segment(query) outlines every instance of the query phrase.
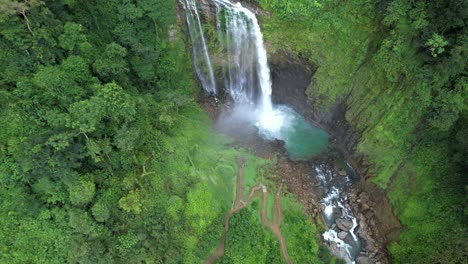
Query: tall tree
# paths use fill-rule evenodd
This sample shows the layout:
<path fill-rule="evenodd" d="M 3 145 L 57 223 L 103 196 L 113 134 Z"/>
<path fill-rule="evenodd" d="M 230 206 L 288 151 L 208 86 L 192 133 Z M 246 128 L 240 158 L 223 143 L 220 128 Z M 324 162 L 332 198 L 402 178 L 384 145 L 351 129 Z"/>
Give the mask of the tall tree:
<path fill-rule="evenodd" d="M 0 0 L 0 14 L 7 15 L 12 15 L 16 13 L 21 14 L 25 21 L 27 27 L 29 31 L 33 36 L 34 34 L 30 22 L 27 15 L 30 9 L 31 9 L 40 5 L 44 4 L 44 2 L 39 0 L 26 0 L 22 1 L 10 0 Z"/>

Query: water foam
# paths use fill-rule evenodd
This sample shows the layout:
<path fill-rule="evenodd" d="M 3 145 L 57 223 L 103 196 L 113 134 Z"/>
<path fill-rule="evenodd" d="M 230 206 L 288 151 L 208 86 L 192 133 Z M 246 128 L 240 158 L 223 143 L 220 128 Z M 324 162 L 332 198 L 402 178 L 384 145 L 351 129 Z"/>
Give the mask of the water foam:
<path fill-rule="evenodd" d="M 285 113 L 285 112 L 278 109 L 273 109 L 270 111 L 262 111 L 263 109 L 259 110 L 256 115 L 257 116 L 255 125 L 259 128 L 260 134 L 264 135 L 268 139 L 283 139 L 282 133 L 282 129 L 289 127 L 288 120 L 292 118 Z"/>
<path fill-rule="evenodd" d="M 228 88 L 231 95 L 234 100 L 241 104 L 250 103 L 256 105 L 257 109 L 255 112 L 257 121 L 256 124 L 260 129 L 266 131 L 269 136 L 277 135 L 283 126 L 284 117 L 285 113 L 278 109 L 274 109 L 271 99 L 272 89 L 272 85 L 267 57 L 267 52 L 264 44 L 263 35 L 257 19 L 254 13 L 239 3 L 234 4 L 226 0 L 215 0 L 217 8 L 217 21 L 218 35 L 226 36 L 228 59 L 228 75 L 229 79 Z M 256 97 L 256 93 L 252 91 L 255 86 L 256 80 L 260 89 L 260 101 Z M 221 19 L 225 19 L 224 24 L 227 26 L 224 33 L 221 28 Z M 220 8 L 226 12 L 226 16 L 220 16 Z M 255 69 L 256 76 L 251 75 Z"/>

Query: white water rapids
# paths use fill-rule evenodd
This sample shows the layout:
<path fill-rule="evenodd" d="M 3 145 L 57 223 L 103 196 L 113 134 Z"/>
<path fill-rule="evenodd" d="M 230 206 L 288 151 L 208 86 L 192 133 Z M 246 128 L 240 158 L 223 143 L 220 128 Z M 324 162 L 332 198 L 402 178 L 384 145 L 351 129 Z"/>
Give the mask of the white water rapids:
<path fill-rule="evenodd" d="M 345 250 L 348 257 L 347 262 L 356 263 L 353 261 L 358 253 L 360 246 L 360 242 L 356 234 L 356 229 L 358 226 L 357 219 L 346 205 L 347 197 L 342 190 L 351 184 L 349 176 L 335 179 L 331 170 L 325 166 L 316 166 L 315 170 L 323 188 L 325 196 L 322 200 L 322 205 L 324 206 L 323 213 L 325 219 L 327 223 L 328 229 L 322 235 L 325 240 L 336 244 L 336 246 Z M 352 239 L 341 239 L 338 234 L 337 230 L 333 229 L 335 222 L 339 218 L 347 219 L 352 222 L 352 226 L 348 232 Z"/>

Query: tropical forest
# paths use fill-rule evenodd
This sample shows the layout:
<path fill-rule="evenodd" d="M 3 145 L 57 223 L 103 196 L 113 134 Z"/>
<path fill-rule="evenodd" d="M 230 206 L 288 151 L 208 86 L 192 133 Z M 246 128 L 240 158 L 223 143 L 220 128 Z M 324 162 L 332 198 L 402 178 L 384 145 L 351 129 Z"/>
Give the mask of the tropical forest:
<path fill-rule="evenodd" d="M 464 0 L 48 0 L 0 0 L 0 264 L 105 264 L 109 263 L 302 264 L 459 264 L 468 263 L 468 2 Z"/>

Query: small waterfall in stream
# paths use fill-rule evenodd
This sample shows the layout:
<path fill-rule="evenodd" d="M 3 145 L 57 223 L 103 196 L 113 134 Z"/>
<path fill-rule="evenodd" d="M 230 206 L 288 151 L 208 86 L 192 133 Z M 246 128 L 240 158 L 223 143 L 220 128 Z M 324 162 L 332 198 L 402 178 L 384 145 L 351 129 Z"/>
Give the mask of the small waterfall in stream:
<path fill-rule="evenodd" d="M 350 165 L 346 163 L 347 171 L 345 176 L 337 177 L 327 165 L 323 164 L 314 168 L 323 189 L 324 197 L 321 202 L 324 207 L 323 214 L 328 230 L 321 234 L 325 240 L 331 243 L 335 243 L 339 254 L 344 257 L 348 263 L 355 263 L 354 260 L 360 251 L 361 244 L 356 232 L 358 226 L 358 222 L 355 216 L 348 207 L 348 198 L 345 190 L 351 186 L 353 180 L 356 180 L 356 174 Z"/>

